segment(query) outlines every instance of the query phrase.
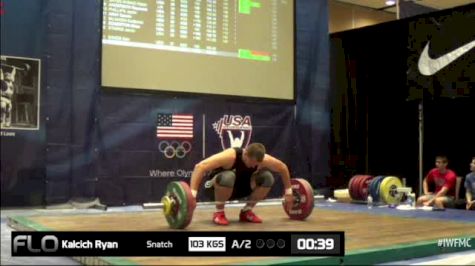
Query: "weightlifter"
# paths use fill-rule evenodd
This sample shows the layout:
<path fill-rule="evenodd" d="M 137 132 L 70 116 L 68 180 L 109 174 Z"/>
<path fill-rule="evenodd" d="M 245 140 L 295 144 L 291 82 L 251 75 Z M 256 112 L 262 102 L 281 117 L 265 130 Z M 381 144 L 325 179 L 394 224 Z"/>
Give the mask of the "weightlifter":
<path fill-rule="evenodd" d="M 247 202 L 240 214 L 239 221 L 244 222 L 261 223 L 262 219 L 257 216 L 252 210 L 258 201 L 265 199 L 274 182 L 274 178 L 271 171 L 279 173 L 281 177 L 285 190 L 284 197 L 286 204 L 286 208 L 291 208 L 293 203 L 292 191 L 289 170 L 285 163 L 274 157 L 266 153 L 264 145 L 260 143 L 254 143 L 249 145 L 245 149 L 239 148 L 230 148 L 211 156 L 195 165 L 190 184 L 192 194 L 195 199 L 203 177 L 208 173 L 207 188 L 213 190 L 216 203 L 216 211 L 213 216 L 213 222 L 219 225 L 228 225 L 229 223 L 224 211 L 225 201 L 247 197 Z"/>

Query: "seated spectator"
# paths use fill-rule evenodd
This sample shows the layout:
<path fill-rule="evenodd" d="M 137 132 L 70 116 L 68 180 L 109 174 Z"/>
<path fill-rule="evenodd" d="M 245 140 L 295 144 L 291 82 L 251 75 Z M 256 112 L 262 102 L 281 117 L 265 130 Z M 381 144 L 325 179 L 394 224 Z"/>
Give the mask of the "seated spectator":
<path fill-rule="evenodd" d="M 436 168 L 432 169 L 427 175 L 424 179 L 423 184 L 423 189 L 424 195 L 420 196 L 417 200 L 417 206 L 433 206 L 442 209 L 446 207 L 450 207 L 454 205 L 455 196 L 456 174 L 451 170 L 447 168 L 448 161 L 446 156 L 436 156 Z M 429 184 L 435 184 L 435 191 L 433 192 L 429 191 Z"/>
<path fill-rule="evenodd" d="M 473 157 L 470 166 L 471 173 L 467 174 L 464 184 L 466 191 L 466 209 L 469 210 L 475 210 L 475 157 Z"/>

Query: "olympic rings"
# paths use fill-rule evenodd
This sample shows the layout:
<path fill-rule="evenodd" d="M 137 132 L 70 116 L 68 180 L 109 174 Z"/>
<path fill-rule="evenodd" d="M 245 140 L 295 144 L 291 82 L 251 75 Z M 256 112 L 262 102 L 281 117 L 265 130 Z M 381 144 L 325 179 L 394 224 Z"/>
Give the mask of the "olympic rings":
<path fill-rule="evenodd" d="M 175 140 L 170 142 L 166 141 L 161 141 L 158 146 L 159 151 L 164 154 L 165 158 L 171 159 L 175 157 L 180 159 L 185 157 L 187 153 L 191 151 L 192 147 L 191 143 L 188 141 L 184 141 L 180 143 L 180 142 Z"/>

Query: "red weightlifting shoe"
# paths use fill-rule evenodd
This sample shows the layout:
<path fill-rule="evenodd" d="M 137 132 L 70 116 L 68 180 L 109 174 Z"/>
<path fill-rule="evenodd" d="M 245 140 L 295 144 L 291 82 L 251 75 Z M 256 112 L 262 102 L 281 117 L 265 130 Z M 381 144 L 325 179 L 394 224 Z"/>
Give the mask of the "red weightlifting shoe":
<path fill-rule="evenodd" d="M 214 213 L 213 217 L 213 221 L 215 224 L 222 225 L 228 225 L 229 223 L 229 222 L 226 217 L 224 211 L 218 211 Z"/>
<path fill-rule="evenodd" d="M 242 222 L 260 223 L 262 223 L 262 219 L 261 219 L 250 210 L 245 211 L 241 210 L 239 219 L 241 223 Z"/>

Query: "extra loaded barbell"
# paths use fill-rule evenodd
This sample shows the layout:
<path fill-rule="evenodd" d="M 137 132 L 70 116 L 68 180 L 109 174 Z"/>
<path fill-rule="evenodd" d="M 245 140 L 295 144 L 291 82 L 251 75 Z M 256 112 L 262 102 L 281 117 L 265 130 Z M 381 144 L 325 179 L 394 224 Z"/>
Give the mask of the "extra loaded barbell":
<path fill-rule="evenodd" d="M 213 205 L 223 203 L 231 203 L 227 201 L 223 202 L 216 201 L 212 202 L 203 202 L 197 203 L 191 192 L 189 185 L 185 182 L 181 181 L 177 181 L 168 183 L 165 194 L 162 198 L 160 204 L 154 206 L 155 207 L 162 207 L 164 215 L 170 227 L 176 229 L 182 229 L 187 227 L 190 223 L 192 219 L 194 210 L 197 205 Z M 310 184 L 305 179 L 297 178 L 290 179 L 294 198 L 292 209 L 287 209 L 284 201 L 282 204 L 287 215 L 292 219 L 299 220 L 303 220 L 309 216 L 312 212 L 314 207 L 314 199 L 313 190 Z M 239 203 L 247 203 L 255 201 L 236 201 Z M 277 201 L 275 200 L 264 200 L 258 202 L 273 201 Z M 144 205 L 144 208 L 152 206 Z"/>
<path fill-rule="evenodd" d="M 365 201 L 370 194 L 374 202 L 382 202 L 388 204 L 397 204 L 401 201 L 403 189 L 403 185 L 401 181 L 398 177 L 392 176 L 383 176 L 359 175 L 355 175 L 350 179 L 348 187 L 350 196 L 352 200 L 359 201 Z"/>

